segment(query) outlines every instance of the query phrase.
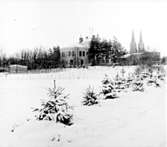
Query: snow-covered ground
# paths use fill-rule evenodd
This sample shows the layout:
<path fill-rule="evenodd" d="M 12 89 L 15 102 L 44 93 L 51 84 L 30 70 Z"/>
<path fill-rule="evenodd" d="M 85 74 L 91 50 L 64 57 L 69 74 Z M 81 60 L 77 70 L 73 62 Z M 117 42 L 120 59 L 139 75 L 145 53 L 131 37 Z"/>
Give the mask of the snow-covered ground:
<path fill-rule="evenodd" d="M 0 147 L 53 147 L 57 146 L 64 147 L 68 146 L 73 147 L 112 147 L 110 146 L 119 147 L 166 147 L 166 124 L 165 105 L 166 107 L 165 92 L 166 88 L 165 84 L 160 88 L 156 88 L 152 87 L 148 88 L 143 92 L 130 92 L 122 94 L 119 99 L 101 101 L 98 105 L 88 107 L 80 105 L 85 89 L 89 88 L 89 85 L 94 87 L 95 91 L 100 90 L 101 82 L 106 74 L 113 77 L 122 70 L 122 67 L 91 67 L 88 69 L 69 69 L 55 73 L 11 74 L 7 75 L 1 74 L 0 79 Z M 69 101 L 70 105 L 74 106 L 73 115 L 74 113 L 74 125 L 70 126 L 66 126 L 52 122 L 42 121 L 40 122 L 33 120 L 32 108 L 40 105 L 40 100 L 48 97 L 47 94 L 49 88 L 53 87 L 53 80 L 56 80 L 56 84 L 65 88 L 65 92 L 70 95 Z M 133 71 L 135 67 L 126 67 L 126 74 Z M 12 128 L 15 128 L 14 132 L 10 132 Z"/>

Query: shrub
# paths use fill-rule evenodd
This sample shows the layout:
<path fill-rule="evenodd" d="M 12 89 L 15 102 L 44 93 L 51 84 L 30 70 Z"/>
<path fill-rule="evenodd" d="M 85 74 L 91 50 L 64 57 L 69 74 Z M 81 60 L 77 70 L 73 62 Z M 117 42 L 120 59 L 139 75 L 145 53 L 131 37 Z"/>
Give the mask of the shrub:
<path fill-rule="evenodd" d="M 102 82 L 103 86 L 102 88 L 102 92 L 100 92 L 104 95 L 104 99 L 113 99 L 118 97 L 116 93 L 114 82 L 112 82 L 106 75 L 105 78 Z"/>
<path fill-rule="evenodd" d="M 143 92 L 144 90 L 144 86 L 143 82 L 139 79 L 137 79 L 132 85 L 132 91 L 138 91 Z"/>
<path fill-rule="evenodd" d="M 98 95 L 95 93 L 93 88 L 90 87 L 86 89 L 86 92 L 84 97 L 83 98 L 82 104 L 88 106 L 89 106 L 93 105 L 98 104 Z"/>
<path fill-rule="evenodd" d="M 127 89 L 125 88 L 129 88 L 132 81 L 132 77 L 129 77 L 131 76 L 126 77 L 122 75 L 122 77 L 121 77 L 117 74 L 114 81 L 114 85 L 115 89 L 117 92 L 122 92 L 120 91 Z"/>
<path fill-rule="evenodd" d="M 125 89 L 127 85 L 126 86 L 127 82 L 125 79 L 120 79 L 116 81 L 115 82 L 115 89 L 119 90 L 118 91 L 119 93 L 120 91 Z"/>
<path fill-rule="evenodd" d="M 105 75 L 105 77 L 102 81 L 102 84 L 109 84 L 111 81 L 108 76 L 109 75 Z"/>
<path fill-rule="evenodd" d="M 63 90 L 64 92 L 64 89 L 60 87 L 56 87 L 52 89 L 50 87 L 49 92 L 49 97 L 50 99 L 45 102 L 42 102 L 41 107 L 39 108 L 34 109 L 33 111 L 37 112 L 36 118 L 38 119 L 36 120 L 45 120 L 54 121 L 62 123 L 66 125 L 71 125 L 72 123 L 72 121 L 73 115 L 68 112 L 68 111 L 70 108 L 66 100 L 68 97 L 68 95 L 64 95 Z"/>
<path fill-rule="evenodd" d="M 131 86 L 134 79 L 134 74 L 129 75 L 131 74 L 129 74 L 126 80 L 125 88 L 126 86 L 126 88 L 130 88 L 130 86 Z"/>
<path fill-rule="evenodd" d="M 145 66 L 143 65 L 139 65 L 141 66 L 138 66 L 135 70 L 134 74 L 137 75 L 141 74 L 141 71 L 142 73 L 145 68 Z"/>
<path fill-rule="evenodd" d="M 160 83 L 158 81 L 158 77 L 153 77 L 149 79 L 148 78 L 147 85 L 150 86 L 160 87 Z"/>
<path fill-rule="evenodd" d="M 160 66 L 156 69 L 158 69 L 158 73 L 157 73 L 159 81 L 160 80 L 165 81 L 166 71 L 164 67 L 165 66 Z"/>

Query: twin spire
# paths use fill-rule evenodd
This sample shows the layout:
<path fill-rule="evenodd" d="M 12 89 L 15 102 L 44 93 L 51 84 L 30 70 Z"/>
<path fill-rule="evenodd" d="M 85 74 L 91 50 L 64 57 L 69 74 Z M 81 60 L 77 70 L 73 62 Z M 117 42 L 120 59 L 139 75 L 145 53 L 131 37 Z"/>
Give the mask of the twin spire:
<path fill-rule="evenodd" d="M 132 31 L 132 39 L 130 45 L 130 52 L 131 54 L 135 53 L 139 53 L 144 52 L 144 45 L 142 37 L 142 32 L 140 32 L 140 37 L 138 45 L 138 49 L 135 41 L 134 31 Z"/>

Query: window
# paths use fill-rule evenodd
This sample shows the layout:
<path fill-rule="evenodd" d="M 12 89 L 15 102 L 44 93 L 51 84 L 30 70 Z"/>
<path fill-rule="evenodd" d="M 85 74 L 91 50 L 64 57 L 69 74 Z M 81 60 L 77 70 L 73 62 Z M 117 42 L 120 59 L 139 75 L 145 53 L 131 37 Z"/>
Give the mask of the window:
<path fill-rule="evenodd" d="M 65 53 L 63 51 L 62 53 L 62 57 L 65 57 Z"/>
<path fill-rule="evenodd" d="M 69 56 L 71 56 L 71 51 L 69 51 Z"/>
<path fill-rule="evenodd" d="M 73 65 L 73 60 L 70 60 L 70 65 Z"/>
<path fill-rule="evenodd" d="M 72 52 L 72 56 L 75 56 L 75 52 L 73 50 Z"/>
<path fill-rule="evenodd" d="M 83 56 L 85 56 L 85 51 L 83 51 Z"/>
<path fill-rule="evenodd" d="M 80 63 L 80 65 L 83 66 L 84 62 L 81 58 Z"/>
<path fill-rule="evenodd" d="M 82 52 L 80 50 L 79 52 L 79 56 L 82 56 Z"/>

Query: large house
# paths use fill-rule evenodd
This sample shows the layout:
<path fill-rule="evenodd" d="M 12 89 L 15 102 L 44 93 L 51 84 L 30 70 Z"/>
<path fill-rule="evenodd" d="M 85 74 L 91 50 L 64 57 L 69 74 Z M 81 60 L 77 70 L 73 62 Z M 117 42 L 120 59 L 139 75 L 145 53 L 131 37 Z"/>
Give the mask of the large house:
<path fill-rule="evenodd" d="M 79 42 L 76 44 L 72 45 L 68 47 L 61 48 L 60 53 L 61 51 L 61 61 L 64 67 L 87 67 L 88 65 L 88 55 L 87 57 L 90 42 L 88 37 L 85 38 L 85 40 L 81 37 L 80 36 Z"/>

